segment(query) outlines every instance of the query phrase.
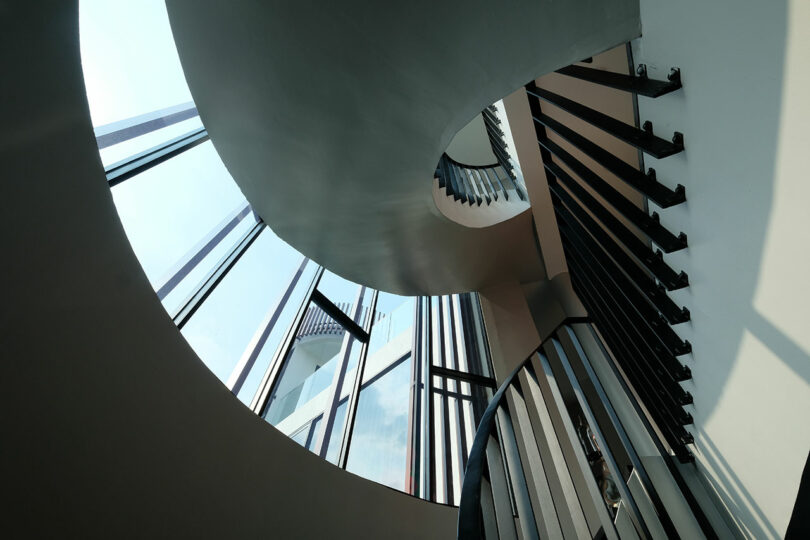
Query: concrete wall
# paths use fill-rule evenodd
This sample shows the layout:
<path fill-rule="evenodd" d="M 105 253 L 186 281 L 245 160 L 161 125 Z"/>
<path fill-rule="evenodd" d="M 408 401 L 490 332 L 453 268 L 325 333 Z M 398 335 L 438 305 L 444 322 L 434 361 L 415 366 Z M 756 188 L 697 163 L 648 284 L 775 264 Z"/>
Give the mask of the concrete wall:
<path fill-rule="evenodd" d="M 480 114 L 474 117 L 472 121 L 455 134 L 445 151 L 451 158 L 461 163 L 469 165 L 489 165 L 498 162 L 491 148 L 482 116 Z"/>
<path fill-rule="evenodd" d="M 805 0 L 773 0 L 766 2 L 641 0 L 643 36 L 634 46 L 635 61 L 647 64 L 650 77 L 664 78 L 672 65 L 681 67 L 684 90 L 657 100 L 639 98 L 641 119 L 653 121 L 656 132 L 669 137 L 675 129 L 684 133 L 686 152 L 657 162 L 647 156 L 646 165 L 655 167 L 662 183 L 686 185 L 687 204 L 661 212 L 662 222 L 672 230 L 689 234 L 689 249 L 666 257 L 675 267 L 687 270 L 692 286 L 672 295 L 691 310 L 692 321 L 675 329 L 695 347 L 693 357 L 687 360 L 695 378 L 683 385 L 693 394 L 697 465 L 747 537 L 774 538 L 784 535 L 810 445 L 810 332 L 806 331 L 810 315 L 810 227 L 808 171 L 810 167 L 810 72 L 807 61 L 810 56 L 810 4 Z"/>
<path fill-rule="evenodd" d="M 4 69 L 0 97 L 3 121 L 0 127 L 2 274 L 3 295 L 0 304 L 0 372 L 3 425 L 0 449 L 0 476 L 3 480 L 0 529 L 1 537 L 82 538 L 392 538 L 453 537 L 457 510 L 424 502 L 342 471 L 303 449 L 246 409 L 197 358 L 161 306 L 128 243 L 107 186 L 93 136 L 80 66 L 77 2 L 54 1 L 0 4 L 0 52 Z"/>

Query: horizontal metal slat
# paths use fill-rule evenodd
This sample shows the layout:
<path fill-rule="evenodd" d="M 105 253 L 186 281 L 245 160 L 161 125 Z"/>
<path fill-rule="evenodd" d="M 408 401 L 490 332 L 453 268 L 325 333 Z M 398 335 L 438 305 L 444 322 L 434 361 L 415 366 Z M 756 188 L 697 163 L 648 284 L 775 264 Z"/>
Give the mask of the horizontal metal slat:
<path fill-rule="evenodd" d="M 654 252 L 642 242 L 639 240 L 625 245 L 633 256 L 634 256 L 651 272 L 671 290 L 688 286 L 688 278 L 684 272 L 678 274 L 668 265 L 664 261 L 661 252 Z M 551 185 L 552 194 L 562 200 L 571 211 L 586 227 L 591 234 L 601 237 L 605 232 L 584 210 L 573 198 L 570 194 L 558 185 Z M 612 247 L 615 243 L 607 242 L 606 247 Z"/>
<path fill-rule="evenodd" d="M 606 247 L 597 240 L 594 244 L 599 246 L 598 253 L 603 266 L 609 263 L 621 269 L 621 275 L 615 276 L 625 281 L 627 290 L 634 291 L 638 296 L 637 302 L 643 303 L 644 299 L 662 313 L 670 324 L 677 324 L 690 320 L 690 313 L 688 309 L 678 306 L 666 293 L 663 287 L 656 284 L 654 280 L 645 272 L 604 232 L 600 231 L 602 240 L 612 245 Z M 593 242 L 592 240 L 579 223 L 562 205 L 554 209 L 560 214 L 559 219 L 565 221 L 564 225 L 569 227 L 587 243 Z M 610 258 L 615 254 L 620 256 L 616 259 Z"/>
<path fill-rule="evenodd" d="M 689 432 L 676 422 L 668 412 L 652 405 L 652 403 L 643 391 L 638 391 L 645 386 L 635 373 L 630 370 L 627 365 L 623 363 L 622 368 L 633 386 L 645 401 L 645 407 L 663 435 L 666 441 L 672 448 L 682 462 L 692 461 L 692 455 L 685 445 L 693 443 L 693 437 Z M 597 327 L 603 330 L 601 334 L 607 345 L 614 353 L 617 358 L 628 358 L 623 341 L 618 339 L 610 323 L 610 318 L 601 313 L 590 295 L 594 293 L 576 277 L 572 273 L 572 281 L 577 291 L 583 298 L 595 321 Z"/>
<path fill-rule="evenodd" d="M 672 329 L 663 317 L 659 315 L 656 309 L 646 301 L 630 283 L 625 280 L 627 290 L 622 292 L 625 297 L 634 297 L 637 301 L 631 303 L 638 312 L 643 314 L 642 318 L 648 326 L 652 329 L 662 345 L 674 356 L 682 355 L 691 352 L 691 344 L 687 341 L 682 340 Z M 582 242 L 589 252 L 601 253 L 607 263 L 606 267 L 619 273 L 614 277 L 611 270 L 611 278 L 621 281 L 624 277 L 619 266 L 611 262 L 603 248 L 588 234 L 587 229 L 580 226 L 564 208 L 558 205 L 554 207 L 558 216 L 562 219 L 561 226 L 568 227 L 574 234 L 574 239 L 578 242 Z"/>
<path fill-rule="evenodd" d="M 654 320 L 660 324 L 666 324 L 661 318 L 659 305 L 643 293 L 626 273 L 620 264 L 611 259 L 602 246 L 598 245 L 573 217 L 563 208 L 557 208 L 556 210 L 563 221 L 561 225 L 569 228 L 585 246 L 588 250 L 592 252 L 602 266 L 606 268 L 615 268 L 616 273 L 611 272 L 611 276 L 639 310 L 647 319 Z M 670 300 L 669 305 L 663 302 L 668 309 L 676 312 L 678 322 L 688 321 L 690 316 L 688 309 L 680 309 Z M 660 301 L 659 296 L 654 299 Z M 669 298 L 664 294 L 664 298 Z"/>
<path fill-rule="evenodd" d="M 561 74 L 604 86 L 653 98 L 659 97 L 681 88 L 680 72 L 674 69 L 670 76 L 670 80 L 662 81 L 640 76 L 626 75 L 602 70 L 573 65 L 557 70 Z"/>
<path fill-rule="evenodd" d="M 534 118 L 536 122 L 550 129 L 571 143 L 630 186 L 648 197 L 660 207 L 667 208 L 685 202 L 685 188 L 679 184 L 674 191 L 658 182 L 654 174 L 646 175 L 637 169 L 556 120 L 544 114 Z"/>
<path fill-rule="evenodd" d="M 539 140 L 539 144 L 559 159 L 617 210 L 635 225 L 647 236 L 668 253 L 688 247 L 685 233 L 676 236 L 664 227 L 659 222 L 630 201 L 580 161 L 551 140 Z M 554 167 L 562 172 L 564 176 L 573 181 L 569 175 L 552 162 L 545 164 L 545 168 Z M 560 175 L 561 180 L 567 180 Z"/>
<path fill-rule="evenodd" d="M 609 308 L 617 313 L 617 319 L 622 319 L 631 327 L 639 341 L 636 344 L 647 350 L 644 357 L 653 358 L 660 367 L 660 375 L 674 382 L 680 382 L 691 378 L 691 371 L 679 362 L 659 334 L 660 328 L 651 324 L 638 309 L 631 299 L 621 287 L 620 283 L 614 280 L 613 272 L 620 273 L 618 268 L 601 266 L 595 255 L 584 243 L 568 230 L 567 226 L 560 230 L 567 243 L 564 247 L 568 256 L 573 258 L 591 275 L 592 279 L 600 282 L 605 296 L 609 296 L 611 301 Z"/>
<path fill-rule="evenodd" d="M 660 412 L 660 420 L 670 427 L 677 441 L 682 442 L 682 438 L 688 438 L 688 433 L 683 426 L 692 423 L 691 415 L 684 411 L 683 405 L 692 403 L 692 396 L 677 384 L 668 380 L 661 380 L 647 365 L 645 356 L 637 346 L 637 342 L 611 310 L 610 304 L 597 285 L 593 283 L 578 270 L 574 279 L 587 302 L 586 306 L 599 326 L 604 330 L 603 335 L 622 364 L 622 368 L 631 380 L 637 392 L 644 398 L 647 409 Z"/>
<path fill-rule="evenodd" d="M 535 85 L 527 88 L 527 92 L 550 103 L 613 136 L 659 159 L 684 151 L 682 142 L 671 142 L 652 134 L 652 132 L 637 128 L 584 105 Z"/>

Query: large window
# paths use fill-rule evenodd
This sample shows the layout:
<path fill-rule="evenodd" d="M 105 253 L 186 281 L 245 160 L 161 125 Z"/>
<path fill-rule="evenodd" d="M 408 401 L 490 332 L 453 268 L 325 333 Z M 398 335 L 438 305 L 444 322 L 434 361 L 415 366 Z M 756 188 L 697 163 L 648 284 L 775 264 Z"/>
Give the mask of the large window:
<path fill-rule="evenodd" d="M 350 282 L 309 260 L 276 236 L 253 211 L 221 161 L 197 113 L 177 58 L 163 0 L 123 3 L 84 0 L 80 3 L 82 51 L 88 96 L 101 157 L 115 204 L 131 245 L 164 308 L 204 363 L 243 403 L 302 446 L 342 468 L 413 495 L 450 504 L 457 502 L 463 468 L 478 418 L 493 386 L 476 296 L 406 297 L 380 292 Z"/>
<path fill-rule="evenodd" d="M 168 279 L 175 264 L 233 212 L 246 206 L 244 197 L 229 175 L 210 142 L 206 142 L 143 172 L 131 181 L 123 182 L 112 189 L 115 204 L 132 247 L 156 290 Z M 230 235 L 233 240 L 256 220 L 248 215 Z M 218 260 L 218 252 L 210 255 L 209 259 Z M 226 247 L 229 242 L 223 241 L 219 244 Z M 199 268 L 208 266 L 200 263 Z"/>
<path fill-rule="evenodd" d="M 121 121 L 180 106 L 180 111 L 193 106 L 192 98 L 186 82 L 173 39 L 164 0 L 145 0 L 118 2 L 103 0 L 80 0 L 80 36 L 83 71 L 93 125 L 99 127 L 111 125 Z M 149 132 L 114 146 L 101 148 L 102 161 L 107 165 L 186 132 L 202 126 L 198 116 L 193 116 L 157 131 Z"/>
<path fill-rule="evenodd" d="M 303 261 L 303 257 L 275 236 L 266 226 L 259 236 L 184 326 L 182 330 L 185 337 L 208 366 L 221 380 L 226 381 L 270 310 L 275 310 L 281 297 L 285 294 L 293 276 Z M 296 290 L 299 301 L 307 280 L 303 279 Z M 268 353 L 272 347 L 271 342 L 278 342 L 278 338 L 269 340 L 263 347 Z M 282 326 L 284 321 L 275 321 L 275 326 Z M 305 273 L 312 277 L 315 268 Z M 288 315 L 286 322 L 291 322 Z"/>
<path fill-rule="evenodd" d="M 293 340 L 289 344 L 279 369 L 279 377 L 269 385 L 269 397 L 263 409 L 265 419 L 285 433 L 292 434 L 309 425 L 312 433 L 306 446 L 314 452 L 335 463 L 340 459 L 347 412 L 353 393 L 359 369 L 363 369 L 371 317 L 371 305 L 375 295 L 373 291 L 347 281 L 329 272 L 324 272 L 317 285 L 315 297 L 304 311 Z"/>
<path fill-rule="evenodd" d="M 408 464 L 407 460 L 410 401 L 411 357 L 407 355 L 380 372 L 361 389 L 346 469 L 350 471 L 396 489 L 405 490 L 407 485 Z"/>

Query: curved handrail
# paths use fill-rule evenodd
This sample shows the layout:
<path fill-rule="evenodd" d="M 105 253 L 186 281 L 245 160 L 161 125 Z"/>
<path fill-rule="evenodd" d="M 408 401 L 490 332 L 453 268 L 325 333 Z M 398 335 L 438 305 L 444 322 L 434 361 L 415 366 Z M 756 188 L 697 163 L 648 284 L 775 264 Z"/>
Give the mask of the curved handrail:
<path fill-rule="evenodd" d="M 530 356 L 518 365 L 503 382 L 494 395 L 482 416 L 471 447 L 469 453 L 461 493 L 458 516 L 457 538 L 462 539 L 482 538 L 483 536 L 480 525 L 482 517 L 481 498 L 481 486 L 483 475 L 484 460 L 489 437 L 494 427 L 495 415 L 505 392 L 512 384 L 514 379 L 530 360 Z"/>
<path fill-rule="evenodd" d="M 483 468 L 489 436 L 492 432 L 496 413 L 506 391 L 514 382 L 515 378 L 527 365 L 531 360 L 531 354 L 510 373 L 496 391 L 481 418 L 469 453 L 461 493 L 458 517 L 457 538 L 464 539 L 483 538 L 481 527 L 482 510 L 480 502 Z M 582 317 L 567 317 L 545 338 L 541 342 L 541 346 L 565 325 L 584 321 Z"/>
<path fill-rule="evenodd" d="M 482 416 L 470 450 L 461 491 L 456 537 L 464 540 L 485 538 L 489 525 L 496 527 L 498 535 L 506 522 L 491 498 L 489 504 L 482 504 L 486 466 L 494 474 L 487 455 L 491 435 L 496 434 L 495 419 L 500 407 L 505 407 L 518 416 L 510 419 L 524 442 L 537 437 L 541 429 L 543 444 L 536 438 L 540 454 L 535 457 L 544 465 L 535 465 L 530 453 L 524 446 L 515 465 L 526 474 L 523 487 L 533 486 L 526 495 L 531 501 L 520 519 L 535 520 L 540 533 L 541 523 L 547 532 L 579 530 L 578 535 L 603 531 L 608 538 L 618 538 L 622 525 L 633 527 L 640 538 L 651 538 L 654 530 L 661 530 L 669 537 L 679 537 L 679 530 L 658 492 L 659 486 L 652 481 L 607 398 L 578 339 L 568 325 L 592 321 L 587 317 L 568 317 L 543 340 L 538 350 L 517 366 L 500 385 Z M 561 394 L 564 388 L 576 401 L 580 428 L 575 427 L 572 414 Z M 542 414 L 560 419 L 561 427 L 548 429 L 541 419 Z M 555 451 L 549 441 L 555 439 L 570 448 L 570 462 L 561 446 Z M 513 385 L 517 386 L 519 397 L 512 398 L 506 391 Z M 503 473 L 501 469 L 500 494 L 504 498 Z M 595 393 L 593 399 L 586 397 L 587 387 Z M 709 526 L 706 537 L 718 537 Z M 602 473 L 597 473 L 593 467 L 598 460 Z M 559 516 L 559 521 L 547 519 L 547 514 Z M 577 493 L 564 491 L 565 482 Z M 633 478 L 642 488 L 633 490 Z M 683 492 L 682 482 L 675 480 L 678 489 Z M 629 472 L 620 467 L 622 463 L 629 464 Z M 498 496 L 492 480 L 492 497 Z M 538 488 L 537 484 L 547 482 L 546 488 Z M 666 461 L 670 456 L 663 452 L 661 457 Z M 503 456 L 505 466 L 512 461 Z M 588 375 L 577 376 L 577 369 Z M 584 512 L 586 500 L 590 510 Z M 498 446 L 503 441 L 496 435 Z"/>

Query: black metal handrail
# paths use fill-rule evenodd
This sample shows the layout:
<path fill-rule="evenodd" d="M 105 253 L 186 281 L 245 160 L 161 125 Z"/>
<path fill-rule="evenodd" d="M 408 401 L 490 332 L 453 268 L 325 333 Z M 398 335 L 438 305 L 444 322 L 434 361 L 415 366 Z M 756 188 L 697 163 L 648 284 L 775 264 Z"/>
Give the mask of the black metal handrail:
<path fill-rule="evenodd" d="M 506 390 L 513 384 L 514 379 L 531 359 L 527 358 L 510 373 L 495 393 L 480 420 L 468 457 L 462 486 L 458 517 L 457 538 L 462 539 L 478 539 L 484 537 L 481 525 L 482 519 L 481 490 L 486 449 L 490 436 L 495 426 L 496 413 Z"/>
<path fill-rule="evenodd" d="M 462 487 L 457 528 L 458 539 L 514 537 L 517 528 L 530 537 L 551 534 L 616 538 L 620 535 L 619 514 L 623 509 L 639 537 L 651 539 L 653 530 L 661 530 L 670 538 L 681 537 L 680 530 L 658 492 L 659 486 L 650 476 L 623 422 L 633 421 L 617 414 L 595 369 L 597 362 L 613 373 L 623 391 L 628 392 L 611 358 L 606 352 L 593 357 L 585 351 L 578 335 L 582 331 L 596 336 L 591 318 L 571 318 L 565 320 L 543 340 L 541 346 L 507 376 L 495 393 L 481 417 L 470 451 Z M 702 510 L 691 495 L 666 449 L 655 444 L 706 538 L 718 537 Z M 642 427 L 650 432 L 651 428 L 637 408 Z M 611 482 L 613 496 L 605 487 L 605 481 Z M 513 452 L 500 452 L 511 446 Z M 617 383 L 609 382 L 614 392 Z"/>
<path fill-rule="evenodd" d="M 554 349 L 554 342 L 559 342 L 561 334 L 574 324 L 591 322 L 589 318 L 569 317 L 554 329 L 543 341 L 539 349 L 522 362 L 509 374 L 493 396 L 479 423 L 469 455 L 462 489 L 458 520 L 457 537 L 464 540 L 486 538 L 486 518 L 481 497 L 483 485 L 485 464 L 489 462 L 487 455 L 487 449 L 491 436 L 496 433 L 495 421 L 499 408 L 504 407 L 508 410 L 518 402 L 504 398 L 511 387 L 521 388 L 528 408 L 530 399 L 526 396 L 529 389 L 523 387 L 530 369 L 538 355 L 545 358 L 544 352 L 549 353 L 549 348 Z M 583 514 L 578 518 L 573 515 L 559 516 L 560 509 L 565 506 L 566 501 L 554 500 L 531 501 L 533 505 L 537 503 L 548 506 L 547 511 L 552 511 L 560 518 L 558 524 L 544 523 L 544 527 L 579 528 L 578 537 L 589 528 Z M 616 478 L 618 490 L 636 528 L 643 537 L 650 537 L 648 526 L 624 480 Z M 674 526 L 659 497 L 647 480 L 645 483 L 649 493 L 649 501 L 655 509 L 655 513 L 662 526 L 670 533 L 674 532 Z M 519 476 L 529 482 L 533 476 L 536 482 L 551 482 L 550 478 L 539 470 L 537 477 L 528 473 L 537 466 L 530 457 L 528 462 L 523 463 L 524 455 L 520 454 L 520 463 L 505 462 L 505 469 L 516 467 L 523 471 Z M 533 515 L 517 515 L 518 519 L 527 521 L 532 524 L 525 524 L 530 531 L 535 525 L 539 526 L 535 533 L 542 535 L 540 525 L 547 517 L 542 508 L 524 507 Z M 603 459 L 610 463 L 609 467 L 614 475 L 621 473 L 610 449 L 604 446 L 594 459 Z M 576 473 L 570 470 L 576 466 L 573 462 L 568 464 L 569 474 L 582 475 L 591 475 L 592 471 L 586 462 L 579 462 L 580 469 Z M 646 470 L 633 452 L 629 457 L 642 476 L 646 479 Z M 602 516 L 599 520 L 603 529 L 607 527 L 613 527 L 612 518 L 602 509 Z M 569 360 L 561 360 L 560 353 L 555 352 L 568 374 L 560 377 L 571 377 Z M 598 425 L 593 424 L 594 433 L 600 433 L 600 441 L 604 444 L 605 440 Z M 551 463 L 545 463 L 545 457 L 539 457 L 543 463 L 538 469 L 553 467 Z M 574 434 L 566 431 L 564 436 L 577 438 Z M 568 440 L 575 444 L 584 444 L 579 440 Z M 510 411 L 510 415 L 520 416 L 516 411 Z M 595 418 L 591 415 L 588 422 L 596 422 Z M 535 439 L 536 434 L 529 434 L 529 439 Z M 622 429 L 615 425 L 607 429 Z M 628 442 L 623 441 L 627 448 L 631 446 Z M 566 497 L 563 493 L 557 492 L 558 496 Z M 488 500 L 488 504 L 494 504 L 494 500 Z M 521 489 L 513 485 L 512 490 Z M 559 411 L 565 415 L 570 412 Z M 596 482 L 592 476 L 591 482 Z M 590 496 L 596 496 L 591 491 Z M 500 532 L 495 533 L 500 537 Z M 491 522 L 493 516 L 489 516 Z"/>

